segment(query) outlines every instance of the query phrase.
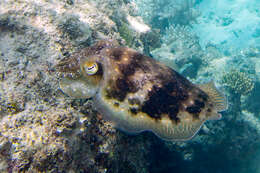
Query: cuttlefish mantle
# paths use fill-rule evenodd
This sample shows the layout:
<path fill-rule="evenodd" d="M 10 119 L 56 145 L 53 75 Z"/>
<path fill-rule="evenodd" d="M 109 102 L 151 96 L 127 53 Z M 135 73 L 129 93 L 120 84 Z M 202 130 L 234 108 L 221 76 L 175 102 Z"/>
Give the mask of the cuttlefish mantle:
<path fill-rule="evenodd" d="M 192 138 L 199 130 L 205 121 L 220 119 L 222 115 L 218 112 L 225 110 L 227 106 L 226 99 L 216 88 L 212 82 L 202 85 L 194 85 L 174 70 L 149 57 L 142 54 L 130 48 L 120 46 L 116 43 L 108 41 L 100 41 L 92 46 L 84 49 L 61 61 L 55 68 L 62 73 L 71 74 L 63 78 L 60 82 L 60 87 L 64 93 L 74 98 L 93 98 L 94 104 L 98 111 L 107 119 L 114 123 L 116 128 L 132 133 L 138 133 L 144 131 L 151 131 L 161 138 L 166 140 L 175 141 L 184 141 Z"/>

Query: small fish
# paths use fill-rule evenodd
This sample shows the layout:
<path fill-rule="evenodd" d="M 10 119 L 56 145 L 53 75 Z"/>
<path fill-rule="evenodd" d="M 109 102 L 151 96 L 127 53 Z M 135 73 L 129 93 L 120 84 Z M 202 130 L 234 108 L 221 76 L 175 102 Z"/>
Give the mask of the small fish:
<path fill-rule="evenodd" d="M 65 74 L 73 74 L 65 77 L 60 81 L 60 88 L 66 94 L 74 98 L 93 98 L 94 104 L 99 112 L 107 119 L 114 123 L 115 127 L 124 131 L 131 133 L 138 133 L 144 131 L 151 131 L 164 140 L 175 141 L 183 141 L 191 139 L 199 130 L 205 121 L 210 120 L 216 120 L 221 118 L 220 111 L 227 109 L 227 103 L 225 98 L 216 88 L 213 82 L 202 85 L 194 85 L 174 70 L 161 63 L 130 48 L 119 46 L 116 42 L 106 41 L 100 41 L 92 46 L 81 50 L 66 59 L 62 60 L 56 67 L 57 70 Z"/>

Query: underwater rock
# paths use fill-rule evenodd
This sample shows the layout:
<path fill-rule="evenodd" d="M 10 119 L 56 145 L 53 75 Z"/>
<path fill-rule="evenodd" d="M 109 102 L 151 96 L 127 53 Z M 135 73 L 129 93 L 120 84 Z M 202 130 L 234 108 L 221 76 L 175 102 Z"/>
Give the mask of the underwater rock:
<path fill-rule="evenodd" d="M 77 16 L 63 14 L 60 22 L 58 25 L 58 27 L 64 35 L 69 37 L 70 40 L 75 42 L 75 46 L 79 45 L 83 46 L 87 46 L 90 45 L 91 41 L 91 37 L 92 31 L 89 25 L 83 22 L 81 22 Z"/>

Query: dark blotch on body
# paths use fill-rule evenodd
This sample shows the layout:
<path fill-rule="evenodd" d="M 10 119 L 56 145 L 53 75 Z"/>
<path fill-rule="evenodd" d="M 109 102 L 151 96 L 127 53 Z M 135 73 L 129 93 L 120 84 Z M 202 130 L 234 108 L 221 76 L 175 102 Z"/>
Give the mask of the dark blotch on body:
<path fill-rule="evenodd" d="M 139 53 L 133 52 L 134 53 L 131 52 L 126 55 L 124 53 L 124 51 L 130 51 L 125 48 L 116 48 L 110 53 L 111 58 L 115 59 L 115 60 L 119 61 L 123 58 L 121 57 L 124 56 L 129 56 L 129 62 L 126 64 L 123 63 L 118 65 L 120 71 L 120 75 L 116 81 L 112 81 L 111 80 L 110 85 L 114 86 L 109 90 L 107 92 L 107 97 L 110 98 L 116 99 L 120 101 L 124 101 L 128 93 L 134 93 L 138 91 L 139 90 L 139 86 L 130 77 L 135 74 L 136 70 L 146 68 L 146 65 L 144 68 L 142 65 L 142 61 L 143 55 Z"/>
<path fill-rule="evenodd" d="M 131 108 L 129 109 L 132 114 L 137 114 L 139 112 L 137 108 Z"/>
<path fill-rule="evenodd" d="M 194 103 L 195 104 L 186 108 L 187 111 L 192 114 L 196 117 L 198 116 L 198 115 L 205 106 L 205 103 L 201 101 L 197 100 L 195 100 Z"/>
<path fill-rule="evenodd" d="M 123 53 L 124 55 L 125 50 L 122 48 L 114 48 L 116 49 L 112 49 L 112 53 L 110 54 L 111 58 L 117 61 L 120 61 L 122 57 Z"/>
<path fill-rule="evenodd" d="M 198 98 L 202 99 L 205 103 L 208 99 L 208 95 L 202 91 L 200 91 L 199 95 L 198 93 Z"/>
<path fill-rule="evenodd" d="M 205 106 L 205 103 L 201 101 L 197 100 L 196 99 L 194 104 L 199 107 L 202 108 L 206 107 Z"/>
<path fill-rule="evenodd" d="M 201 112 L 201 111 L 200 107 L 192 105 L 193 106 L 190 106 L 186 108 L 187 112 L 188 112 L 192 114 L 197 114 Z"/>
<path fill-rule="evenodd" d="M 163 83 L 162 87 L 154 86 L 150 92 L 149 91 L 147 102 L 146 100 L 142 106 L 141 110 L 149 116 L 156 119 L 161 119 L 163 114 L 167 114 L 171 120 L 172 120 L 177 123 L 179 119 L 177 115 L 181 108 L 182 101 L 188 98 L 188 97 L 185 91 L 180 88 L 181 84 L 177 82 L 178 81 L 172 79 L 172 80 L 168 79 L 168 81 L 163 81 L 167 83 Z"/>
<path fill-rule="evenodd" d="M 120 101 L 123 101 L 125 98 L 127 94 L 127 93 L 132 92 L 136 92 L 138 90 L 133 82 L 129 80 L 125 80 L 124 78 L 120 78 L 115 81 L 115 85 L 114 89 L 110 90 L 107 91 L 107 97 L 110 98 L 114 98 Z"/>
<path fill-rule="evenodd" d="M 136 70 L 137 64 L 119 64 L 119 69 L 123 75 L 124 76 L 130 76 L 134 74 Z"/>

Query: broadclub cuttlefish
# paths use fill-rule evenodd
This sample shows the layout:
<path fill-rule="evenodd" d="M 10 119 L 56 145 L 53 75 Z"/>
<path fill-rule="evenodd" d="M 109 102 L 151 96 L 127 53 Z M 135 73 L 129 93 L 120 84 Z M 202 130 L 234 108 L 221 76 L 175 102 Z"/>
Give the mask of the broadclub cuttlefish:
<path fill-rule="evenodd" d="M 130 48 L 119 46 L 115 41 L 99 41 L 92 46 L 83 49 L 60 61 L 56 68 L 59 72 L 73 74 L 60 80 L 60 87 L 63 92 L 71 97 L 80 99 L 89 98 L 93 99 L 94 105 L 104 118 L 110 121 L 119 129 L 131 133 L 138 133 L 144 131 L 151 131 L 161 138 L 166 140 L 175 141 L 183 141 L 191 139 L 199 130 L 205 121 L 210 120 L 216 120 L 221 118 L 220 111 L 227 109 L 227 104 L 225 96 L 217 90 L 213 82 L 207 84 L 199 85 L 193 84 L 174 70 L 150 57 L 144 55 Z"/>

